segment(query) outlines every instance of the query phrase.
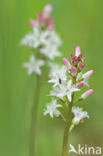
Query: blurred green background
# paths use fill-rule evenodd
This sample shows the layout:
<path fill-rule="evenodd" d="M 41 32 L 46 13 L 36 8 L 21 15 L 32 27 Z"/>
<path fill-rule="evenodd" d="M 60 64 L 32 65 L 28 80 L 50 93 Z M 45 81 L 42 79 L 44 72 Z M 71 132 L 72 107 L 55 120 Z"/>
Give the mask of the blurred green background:
<path fill-rule="evenodd" d="M 22 37 L 31 30 L 29 23 L 30 18 L 35 18 L 37 13 L 43 9 L 44 5 L 49 3 L 53 5 L 54 10 L 52 15 L 55 19 L 56 29 L 63 41 L 63 45 L 61 49 L 63 56 L 68 58 L 71 52 L 74 52 L 75 46 L 80 45 L 83 53 L 87 59 L 86 66 L 85 70 L 94 69 L 95 72 L 90 81 L 91 87 L 95 90 L 94 94 L 83 102 L 80 104 L 89 112 L 90 120 L 85 120 L 85 123 L 77 127 L 72 131 L 70 139 L 70 143 L 77 147 L 78 143 L 82 145 L 86 144 L 89 146 L 103 146 L 103 1 L 101 0 L 56 0 L 0 0 L 0 66 L 1 70 L 0 75 L 0 120 L 0 156 L 28 156 L 28 142 L 29 134 L 30 118 L 31 104 L 33 103 L 35 91 L 35 86 L 36 80 L 34 74 L 30 77 L 27 76 L 26 71 L 22 67 L 23 62 L 27 61 L 29 56 L 30 56 L 31 52 L 27 47 L 20 47 L 19 43 Z M 43 109 L 45 108 L 45 104 L 50 101 L 48 96 L 46 96 L 51 88 L 47 82 L 47 78 L 46 74 L 48 69 L 44 68 L 44 74 L 42 80 L 43 85 L 41 88 L 40 102 L 38 112 L 37 136 L 36 143 L 36 156 L 60 156 L 61 154 L 62 142 L 64 129 L 64 125 L 62 121 L 58 119 L 52 119 L 48 117 L 43 117 Z M 60 63 L 62 63 L 62 57 L 55 60 Z"/>

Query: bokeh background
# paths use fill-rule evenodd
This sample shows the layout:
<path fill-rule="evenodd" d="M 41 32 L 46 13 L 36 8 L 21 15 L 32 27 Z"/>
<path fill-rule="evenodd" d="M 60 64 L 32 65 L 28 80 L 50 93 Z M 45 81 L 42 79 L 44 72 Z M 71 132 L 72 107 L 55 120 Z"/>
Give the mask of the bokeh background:
<path fill-rule="evenodd" d="M 19 46 L 19 42 L 24 35 L 31 30 L 29 23 L 30 18 L 35 18 L 37 13 L 43 9 L 44 5 L 49 3 L 53 5 L 54 10 L 52 15 L 55 19 L 56 27 L 57 32 L 61 37 L 63 41 L 63 45 L 61 48 L 63 55 L 68 58 L 71 52 L 74 52 L 75 46 L 80 44 L 83 54 L 87 57 L 86 67 L 85 71 L 90 69 L 94 69 L 95 73 L 90 79 L 90 83 L 92 87 L 95 91 L 93 95 L 80 104 L 88 111 L 90 116 L 90 120 L 85 120 L 85 124 L 78 126 L 72 131 L 70 139 L 70 143 L 77 147 L 77 144 L 92 146 L 101 146 L 103 151 L 103 1 L 101 0 L 71 0 L 4 0 L 0 0 L 0 70 L 0 80 L 1 78 L 0 85 L 0 156 L 28 156 L 28 144 L 30 121 L 31 104 L 33 103 L 35 92 L 35 86 L 36 82 L 35 75 L 28 77 L 25 70 L 22 67 L 23 62 L 27 61 L 29 56 L 31 55 L 31 51 L 28 48 Z M 51 87 L 47 82 L 47 73 L 48 69 L 45 67 L 42 82 L 39 107 L 38 110 L 38 119 L 36 141 L 36 156 L 61 156 L 63 133 L 64 129 L 64 125 L 62 121 L 58 119 L 52 119 L 48 117 L 43 117 L 43 111 L 46 103 L 50 101 L 48 96 L 46 96 L 51 88 Z M 55 60 L 62 64 L 62 60 L 63 59 L 59 58 Z"/>

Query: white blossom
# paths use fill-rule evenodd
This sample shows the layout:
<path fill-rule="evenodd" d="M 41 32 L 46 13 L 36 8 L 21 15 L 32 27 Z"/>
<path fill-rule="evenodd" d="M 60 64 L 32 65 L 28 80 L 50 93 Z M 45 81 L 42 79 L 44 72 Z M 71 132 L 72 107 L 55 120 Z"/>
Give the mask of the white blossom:
<path fill-rule="evenodd" d="M 78 107 L 72 107 L 72 113 L 74 114 L 73 123 L 74 124 L 79 124 L 81 120 L 85 118 L 89 118 L 88 112 L 84 111 L 82 111 L 82 109 Z"/>
<path fill-rule="evenodd" d="M 59 117 L 60 113 L 60 110 L 59 112 L 57 108 L 62 107 L 62 105 L 58 104 L 57 104 L 56 100 L 51 100 L 53 101 L 46 106 L 46 111 L 45 109 L 44 115 L 45 115 L 49 114 L 53 119 L 54 116 Z"/>
<path fill-rule="evenodd" d="M 50 96 L 55 96 L 61 99 L 63 99 L 64 96 L 67 96 L 68 99 L 71 103 L 72 97 L 73 92 L 80 91 L 80 89 L 79 89 L 74 85 L 72 84 L 72 80 L 67 81 L 69 82 L 59 85 L 59 88 L 55 88 L 52 92 L 51 90 Z"/>
<path fill-rule="evenodd" d="M 47 39 L 49 35 L 49 31 L 40 31 L 39 27 L 37 27 L 35 28 L 34 26 L 33 30 L 34 31 L 28 34 L 22 39 L 21 44 L 21 45 L 25 45 L 30 47 L 31 48 L 37 48 L 41 45 L 46 45 L 47 43 Z"/>
<path fill-rule="evenodd" d="M 66 74 L 67 68 L 64 66 L 63 66 L 57 71 L 52 73 L 51 78 L 52 79 L 47 82 L 52 83 L 54 83 L 54 87 L 55 87 L 61 84 L 62 83 L 64 83 L 67 79 Z"/>
<path fill-rule="evenodd" d="M 58 49 L 61 44 L 62 44 L 61 40 L 58 35 L 57 35 L 55 31 L 51 31 L 53 32 L 50 32 L 49 36 L 46 43 L 47 43 L 44 47 L 40 49 L 40 52 L 45 55 L 45 56 L 51 60 L 52 60 L 56 57 L 60 57 L 61 55 L 61 53 Z"/>
<path fill-rule="evenodd" d="M 40 67 L 42 67 L 43 66 L 45 62 L 44 61 L 39 59 L 37 61 L 33 55 L 30 57 L 30 61 L 25 63 L 24 62 L 24 67 L 28 69 L 28 75 L 31 75 L 34 71 L 37 75 L 41 75 L 42 73 Z"/>

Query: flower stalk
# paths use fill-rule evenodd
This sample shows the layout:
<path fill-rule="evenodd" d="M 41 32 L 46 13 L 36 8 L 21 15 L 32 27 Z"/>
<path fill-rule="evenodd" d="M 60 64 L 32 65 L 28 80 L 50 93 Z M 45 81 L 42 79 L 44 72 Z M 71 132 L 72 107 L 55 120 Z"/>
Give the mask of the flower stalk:
<path fill-rule="evenodd" d="M 40 90 L 41 84 L 41 77 L 39 76 L 37 76 L 37 81 L 35 91 L 35 95 L 34 104 L 32 105 L 31 114 L 31 118 L 30 133 L 29 148 L 29 156 L 34 156 L 34 154 L 35 150 L 34 152 L 35 148 L 34 150 L 35 144 L 36 130 L 36 125 L 37 117 L 37 113 L 39 101 Z"/>

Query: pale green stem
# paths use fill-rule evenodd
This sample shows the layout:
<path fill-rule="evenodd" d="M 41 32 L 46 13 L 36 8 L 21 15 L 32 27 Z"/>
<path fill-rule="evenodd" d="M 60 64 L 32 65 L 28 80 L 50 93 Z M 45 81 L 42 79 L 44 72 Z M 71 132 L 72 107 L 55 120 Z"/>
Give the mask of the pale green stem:
<path fill-rule="evenodd" d="M 35 94 L 34 98 L 35 96 L 34 103 L 32 106 L 31 115 L 31 120 L 30 131 L 30 135 L 29 150 L 29 156 L 35 156 L 35 154 L 34 151 L 35 153 L 34 147 L 35 149 L 34 145 L 35 146 L 36 130 L 36 125 L 37 117 L 37 113 L 39 101 L 40 90 L 41 84 L 41 77 L 39 76 L 37 76 L 37 81 L 35 90 Z"/>
<path fill-rule="evenodd" d="M 66 122 L 67 120 L 65 127 L 64 136 L 63 141 L 63 145 L 62 156 L 67 156 L 68 150 L 68 145 L 69 135 L 69 131 L 72 121 L 72 109 L 73 99 L 73 95 L 72 97 L 72 102 L 68 104 L 68 110 L 67 114 L 67 118 Z"/>

